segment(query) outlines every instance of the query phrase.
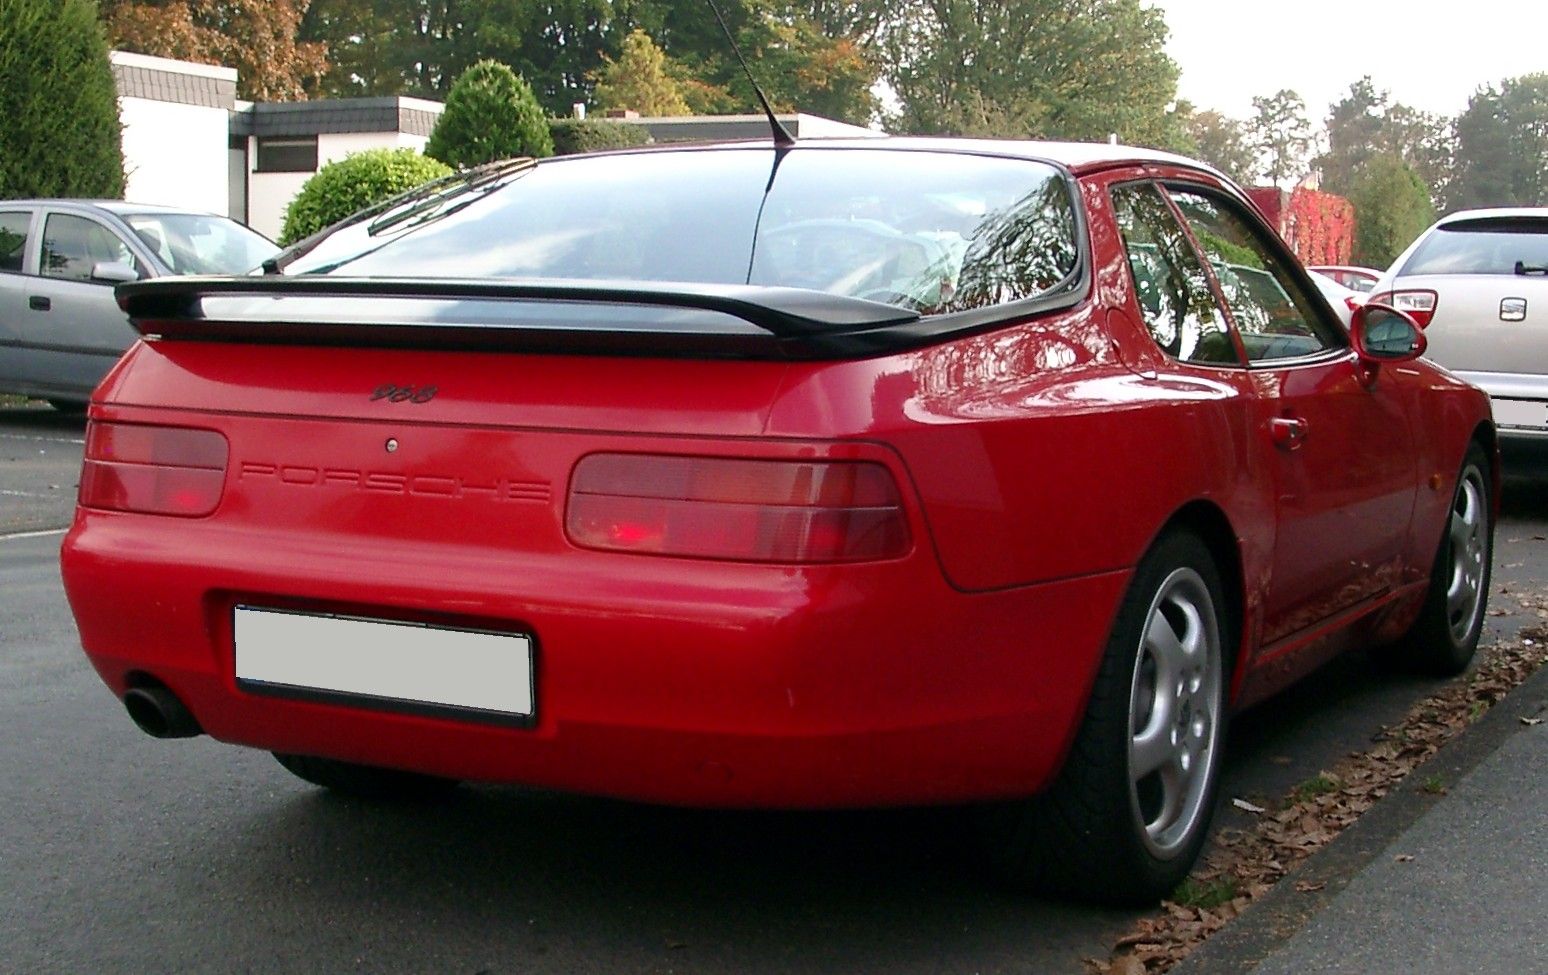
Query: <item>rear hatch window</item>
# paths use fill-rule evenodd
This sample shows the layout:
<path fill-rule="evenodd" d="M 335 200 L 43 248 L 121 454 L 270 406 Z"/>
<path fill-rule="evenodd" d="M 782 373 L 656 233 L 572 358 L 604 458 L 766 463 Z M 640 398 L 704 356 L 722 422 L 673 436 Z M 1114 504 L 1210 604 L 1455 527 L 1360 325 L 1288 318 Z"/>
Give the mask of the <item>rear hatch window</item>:
<path fill-rule="evenodd" d="M 1548 217 L 1502 217 L 1462 220 L 1437 227 L 1416 249 L 1400 273 L 1408 276 L 1458 274 L 1503 275 L 1528 274 L 1548 274 Z"/>
<path fill-rule="evenodd" d="M 454 182 L 339 230 L 286 267 L 285 274 L 460 279 L 586 280 L 742 284 L 794 287 L 883 302 L 926 314 L 966 311 L 1037 297 L 1067 287 L 1079 264 L 1072 182 L 1060 169 L 1039 161 L 941 152 L 797 147 L 780 155 L 763 147 L 623 154 L 550 160 L 461 186 Z"/>

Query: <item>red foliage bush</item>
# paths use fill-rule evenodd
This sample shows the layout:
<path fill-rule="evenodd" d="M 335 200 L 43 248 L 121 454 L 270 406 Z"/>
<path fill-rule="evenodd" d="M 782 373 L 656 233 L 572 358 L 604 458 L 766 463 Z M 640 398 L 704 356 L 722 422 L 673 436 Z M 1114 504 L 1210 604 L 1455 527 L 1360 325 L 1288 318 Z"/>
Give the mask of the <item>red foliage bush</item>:
<path fill-rule="evenodd" d="M 1304 264 L 1348 264 L 1352 253 L 1355 223 L 1354 207 L 1345 199 L 1337 195 L 1301 187 L 1288 194 L 1275 187 L 1254 187 L 1245 192 Z"/>

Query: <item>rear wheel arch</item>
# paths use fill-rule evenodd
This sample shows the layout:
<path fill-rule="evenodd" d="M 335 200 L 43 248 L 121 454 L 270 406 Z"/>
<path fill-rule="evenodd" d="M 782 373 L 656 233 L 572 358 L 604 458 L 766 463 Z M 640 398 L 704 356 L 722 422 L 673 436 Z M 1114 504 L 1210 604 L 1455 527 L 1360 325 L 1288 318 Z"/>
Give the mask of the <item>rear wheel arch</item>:
<path fill-rule="evenodd" d="M 1213 557 L 1224 589 L 1226 622 L 1222 629 L 1231 642 L 1223 654 L 1226 671 L 1228 705 L 1234 698 L 1234 686 L 1248 647 L 1245 579 L 1239 538 L 1228 516 L 1219 506 L 1207 500 L 1199 499 L 1186 504 L 1173 515 L 1157 534 L 1151 545 L 1175 531 L 1183 531 L 1200 539 Z"/>

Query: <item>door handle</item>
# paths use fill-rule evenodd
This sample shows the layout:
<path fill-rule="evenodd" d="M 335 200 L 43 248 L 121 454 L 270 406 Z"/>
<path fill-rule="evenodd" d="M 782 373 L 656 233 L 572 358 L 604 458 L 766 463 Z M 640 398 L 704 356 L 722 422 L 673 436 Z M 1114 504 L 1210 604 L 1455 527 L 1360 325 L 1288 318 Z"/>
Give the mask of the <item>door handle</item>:
<path fill-rule="evenodd" d="M 1298 417 L 1275 417 L 1269 423 L 1271 438 L 1276 446 L 1285 450 L 1294 450 L 1300 447 L 1305 440 L 1309 429 L 1306 419 Z"/>
<path fill-rule="evenodd" d="M 51 299 L 46 296 L 29 296 L 29 306 L 32 310 L 41 311 L 47 311 L 51 310 Z"/>

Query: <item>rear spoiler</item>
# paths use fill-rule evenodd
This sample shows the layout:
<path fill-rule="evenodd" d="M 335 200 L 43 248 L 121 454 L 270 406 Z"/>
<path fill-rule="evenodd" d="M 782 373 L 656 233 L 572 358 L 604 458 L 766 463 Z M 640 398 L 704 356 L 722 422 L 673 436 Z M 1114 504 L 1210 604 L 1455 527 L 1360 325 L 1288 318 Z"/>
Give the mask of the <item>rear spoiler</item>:
<path fill-rule="evenodd" d="M 319 276 L 170 277 L 119 285 L 116 297 L 137 331 L 148 339 L 251 343 L 777 359 L 850 358 L 920 344 L 920 313 L 875 301 L 795 288 L 736 285 L 587 281 L 368 279 Z"/>

